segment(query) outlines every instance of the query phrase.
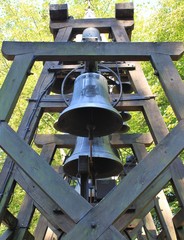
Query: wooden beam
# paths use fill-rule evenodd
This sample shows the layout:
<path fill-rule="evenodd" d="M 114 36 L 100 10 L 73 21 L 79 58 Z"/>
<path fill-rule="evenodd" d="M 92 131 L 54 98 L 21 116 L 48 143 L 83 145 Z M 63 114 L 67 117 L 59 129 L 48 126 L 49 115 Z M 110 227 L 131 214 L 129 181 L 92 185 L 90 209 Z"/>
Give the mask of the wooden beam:
<path fill-rule="evenodd" d="M 174 226 L 172 220 L 172 213 L 169 206 L 168 202 L 163 191 L 160 191 L 154 199 L 155 207 L 156 210 L 160 220 L 162 227 L 166 233 L 167 239 L 176 239 L 175 231 Z M 147 154 L 147 152 L 144 145 L 135 143 L 134 145 L 133 143 L 133 150 L 135 153 L 139 163 Z M 162 187 L 160 186 L 161 190 L 163 186 Z"/>
<path fill-rule="evenodd" d="M 154 141 L 156 144 L 164 138 L 169 132 L 164 121 L 158 108 L 158 107 L 153 99 L 152 100 L 146 101 L 144 105 L 144 114 L 150 128 Z M 171 182 L 178 198 L 179 202 L 183 207 L 184 205 L 184 166 L 180 159 L 176 157 L 176 159 L 170 167 L 170 173 L 172 181 Z"/>
<path fill-rule="evenodd" d="M 183 208 L 173 217 L 173 221 L 176 228 L 184 227 L 184 208 Z"/>
<path fill-rule="evenodd" d="M 129 2 L 124 3 L 119 3 L 115 5 L 115 15 L 116 19 L 127 20 L 133 20 L 133 16 L 134 12 L 133 2 Z"/>
<path fill-rule="evenodd" d="M 97 239 L 118 217 L 126 211 L 132 202 L 136 200 L 153 182 L 172 162 L 176 157 L 184 148 L 184 140 L 183 136 L 184 132 L 184 121 L 181 121 L 150 153 L 123 179 L 117 187 L 106 196 L 104 200 L 98 203 L 93 209 L 89 211 L 77 225 L 63 238 L 66 240 L 72 239 L 76 236 L 81 239 Z M 95 230 L 91 228 L 91 222 L 96 222 L 96 226 Z M 131 185 L 131 191 L 126 187 Z M 175 145 L 175 148 L 172 148 L 173 144 Z"/>
<path fill-rule="evenodd" d="M 3 121 L 9 121 L 10 118 L 24 85 L 26 80 L 28 76 L 33 63 L 33 55 L 31 54 L 24 54 L 26 55 L 21 56 L 23 55 L 16 56 L 10 69 L 8 73 L 4 83 L 1 89 L 0 96 L 0 120 Z"/>
<path fill-rule="evenodd" d="M 184 46 L 182 42 L 166 42 L 162 43 L 144 42 L 122 42 L 124 43 L 116 42 L 109 43 L 103 42 L 68 42 L 66 43 L 56 42 L 10 42 L 4 41 L 2 47 L 2 52 L 5 58 L 9 60 L 13 60 L 16 55 L 29 54 L 34 54 L 34 60 L 41 61 L 68 61 L 72 59 L 72 61 L 84 61 L 89 60 L 102 61 L 149 61 L 152 54 L 160 53 L 164 55 L 170 55 L 173 60 L 178 60 L 184 52 Z"/>
<path fill-rule="evenodd" d="M 130 146 L 134 143 L 141 143 L 145 144 L 145 146 L 149 147 L 152 143 L 152 139 L 150 134 L 149 133 L 145 134 L 123 134 L 115 133 L 111 135 L 110 136 L 110 141 L 112 145 L 118 148 L 123 147 L 132 147 Z M 37 134 L 34 141 L 35 143 L 38 147 L 42 147 L 43 145 L 52 143 L 56 144 L 57 147 L 62 148 L 72 148 L 75 146 L 76 140 L 76 136 L 65 134 L 52 134 L 54 135 L 48 134 Z"/>
<path fill-rule="evenodd" d="M 75 222 L 79 221 L 91 208 L 91 205 L 84 199 L 72 188 L 57 174 L 55 172 L 37 153 L 32 150 L 30 146 L 25 143 L 18 135 L 14 133 L 12 129 L 5 123 L 0 123 L 0 145 L 8 155 L 12 157 L 19 166 L 35 183 L 39 185 L 42 190 L 57 204 L 58 204 L 62 211 L 67 215 Z"/>
<path fill-rule="evenodd" d="M 76 34 L 80 34 L 84 31 L 83 30 L 89 27 L 97 27 L 101 34 L 102 33 L 109 33 L 110 29 L 112 24 L 117 23 L 121 26 L 123 26 L 127 29 L 130 29 L 130 32 L 133 28 L 134 22 L 133 20 L 117 20 L 113 18 L 109 18 L 103 19 L 104 18 L 86 19 L 70 19 L 70 18 L 65 21 L 60 22 L 56 21 L 50 21 L 50 28 L 51 32 L 55 34 L 59 29 L 71 27 L 72 25 L 73 31 Z"/>
<path fill-rule="evenodd" d="M 153 183 L 149 186 L 147 190 L 143 193 L 134 201 L 134 205 L 136 210 L 132 213 L 128 213 L 128 212 L 124 214 L 119 218 L 117 220 L 114 224 L 115 227 L 120 231 L 121 231 L 127 228 L 130 223 L 137 217 L 140 218 L 144 218 L 144 217 L 154 206 L 153 198 L 155 197 L 168 182 L 169 181 L 171 176 L 170 175 L 169 168 L 167 168 L 161 175 L 157 177 Z"/>
<path fill-rule="evenodd" d="M 7 182 L 4 181 L 4 187 L 3 184 L 1 189 L 0 208 L 0 221 L 1 223 L 4 218 L 5 213 L 6 215 L 6 209 L 9 202 L 11 198 L 12 194 L 13 191 L 15 187 L 15 183 L 14 176 L 10 175 L 10 172 L 7 176 L 9 181 Z M 10 169 L 12 170 L 11 166 Z"/>
<path fill-rule="evenodd" d="M 166 239 L 171 240 L 177 240 L 177 238 L 173 223 L 172 218 L 172 213 L 170 209 L 169 205 L 166 199 L 165 195 L 163 191 L 161 191 L 155 198 L 154 200 L 155 204 L 156 211 L 162 227 L 165 233 L 166 237 Z"/>
<path fill-rule="evenodd" d="M 128 239 L 126 238 L 118 231 L 117 230 L 115 227 L 112 226 L 110 227 L 97 239 L 101 240 L 105 240 L 103 239 L 108 240 L 124 240 Z"/>
<path fill-rule="evenodd" d="M 12 239 L 13 231 L 9 229 L 5 231 L 0 238 L 2 240 L 11 240 Z"/>
<path fill-rule="evenodd" d="M 49 8 L 50 18 L 53 21 L 62 21 L 67 19 L 68 17 L 68 5 L 66 4 L 50 4 Z"/>
<path fill-rule="evenodd" d="M 184 110 L 183 106 L 184 102 L 184 85 L 182 80 L 179 74 L 170 57 L 170 56 L 162 54 L 156 54 L 154 53 L 151 57 L 151 61 L 158 74 L 158 77 L 167 97 L 175 113 L 178 120 L 184 119 Z"/>
<path fill-rule="evenodd" d="M 147 240 L 151 240 L 156 239 L 157 234 L 157 230 L 155 226 L 155 224 L 153 220 L 153 218 L 150 212 L 145 216 L 144 220 L 143 218 L 144 227 L 143 225 L 147 238 L 149 239 Z"/>
<path fill-rule="evenodd" d="M 14 215 L 10 213 L 12 212 L 9 212 L 6 208 L 6 211 L 4 215 L 3 223 L 11 230 L 15 230 L 16 227 L 18 222 L 17 218 L 13 216 Z"/>

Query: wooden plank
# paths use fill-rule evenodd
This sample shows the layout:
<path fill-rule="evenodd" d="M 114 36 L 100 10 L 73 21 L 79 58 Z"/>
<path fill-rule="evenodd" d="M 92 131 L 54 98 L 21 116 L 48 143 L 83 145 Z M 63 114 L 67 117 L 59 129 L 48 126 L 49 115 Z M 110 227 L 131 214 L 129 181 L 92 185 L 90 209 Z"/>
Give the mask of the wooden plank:
<path fill-rule="evenodd" d="M 133 2 L 127 2 L 125 3 L 119 3 L 115 5 L 115 16 L 117 19 L 128 20 L 133 20 L 134 9 Z"/>
<path fill-rule="evenodd" d="M 178 60 L 182 55 L 184 51 L 184 47 L 182 42 L 163 42 L 165 43 L 141 42 L 136 43 L 134 42 L 122 42 L 124 43 L 116 42 L 79 42 L 66 42 L 68 43 L 54 42 L 10 42 L 4 41 L 2 47 L 2 52 L 4 56 L 9 60 L 13 60 L 16 55 L 29 54 L 33 54 L 36 61 L 70 61 L 72 58 L 72 61 L 84 61 L 88 60 L 103 61 L 149 61 L 151 56 L 154 53 L 160 53 L 170 55 L 173 60 Z"/>
<path fill-rule="evenodd" d="M 8 73 L 4 83 L 2 86 L 0 94 L 0 120 L 5 121 L 9 121 L 10 118 L 19 96 L 21 92 L 27 78 L 30 70 L 33 64 L 33 55 L 31 54 L 28 54 L 24 55 L 16 56 L 10 69 Z"/>
<path fill-rule="evenodd" d="M 110 227 L 97 239 L 101 240 L 105 240 L 103 239 L 108 240 L 124 240 L 128 239 L 126 238 L 118 231 L 117 230 L 115 227 L 112 226 Z"/>
<path fill-rule="evenodd" d="M 123 147 L 132 147 L 130 146 L 134 143 L 142 143 L 146 145 L 144 146 L 150 146 L 152 143 L 152 139 L 150 134 L 149 133 L 143 134 L 123 134 L 115 133 L 111 135 L 110 136 L 110 141 L 113 146 L 118 148 Z M 43 145 L 48 144 L 54 143 L 60 148 L 72 148 L 75 146 L 76 140 L 76 136 L 65 134 L 52 134 L 54 135 L 48 134 L 37 134 L 34 141 L 35 143 L 38 147 L 42 147 Z"/>
<path fill-rule="evenodd" d="M 36 184 L 18 167 L 17 166 L 15 177 L 15 179 L 18 183 L 29 195 L 33 200 L 34 201 L 34 205 L 39 211 L 42 215 L 46 217 L 51 224 L 57 228 L 58 228 L 65 232 L 69 232 L 72 228 L 74 226 L 74 222 L 62 212 L 60 206 L 53 201 L 51 197 L 50 197 Z"/>
<path fill-rule="evenodd" d="M 123 25 L 126 29 L 133 29 L 134 21 L 132 20 L 117 20 L 113 18 L 109 18 L 103 19 L 104 18 L 85 19 L 72 19 L 70 18 L 66 20 L 68 21 L 62 22 L 60 22 L 50 21 L 50 29 L 53 34 L 53 32 L 56 33 L 59 29 L 66 28 L 72 26 L 73 30 L 75 33 L 76 34 L 80 34 L 84 31 L 83 30 L 89 27 L 97 27 L 101 34 L 102 33 L 109 33 L 110 27 L 112 24 L 118 22 L 119 25 Z"/>
<path fill-rule="evenodd" d="M 176 161 L 170 166 L 170 170 L 172 179 L 171 183 L 173 186 L 174 191 L 176 195 L 180 205 L 183 207 L 184 207 L 184 166 L 181 160 L 177 159 L 177 161 Z"/>
<path fill-rule="evenodd" d="M 155 205 L 156 210 L 160 219 L 161 224 L 165 232 L 168 239 L 176 239 L 176 236 L 174 226 L 172 220 L 172 213 L 166 198 L 164 192 L 162 191 L 160 191 L 154 199 Z M 136 144 L 138 143 L 134 144 L 133 145 L 133 150 L 136 154 L 139 163 L 147 154 L 145 147 L 141 144 Z"/>
<path fill-rule="evenodd" d="M 144 236 L 142 229 L 143 225 L 143 221 L 141 220 L 134 229 L 132 229 L 128 231 L 127 231 L 130 238 L 131 239 L 136 239 L 137 236 L 137 239 L 143 240 L 147 240 L 147 238 L 145 238 L 145 234 Z M 141 232 L 141 237 L 139 236 L 140 234 Z"/>
<path fill-rule="evenodd" d="M 0 240 L 12 240 L 13 235 L 14 231 L 10 229 L 8 229 L 8 231 L 7 229 L 1 237 L 0 235 Z M 25 239 L 28 240 L 34 240 L 34 239 L 33 235 L 29 232 L 27 230 L 26 237 Z"/>
<path fill-rule="evenodd" d="M 163 191 L 161 191 L 156 197 L 154 201 L 155 203 L 156 211 L 160 221 L 162 227 L 165 233 L 166 237 L 166 239 L 171 240 L 177 240 L 177 238 L 175 230 L 172 219 L 173 216 L 168 203 L 166 199 L 165 195 Z"/>
<path fill-rule="evenodd" d="M 48 226 L 48 222 L 46 218 L 42 215 L 40 217 L 34 233 L 35 240 L 36 239 L 43 240 L 47 230 Z"/>
<path fill-rule="evenodd" d="M 175 225 L 178 236 L 178 240 L 181 239 L 179 240 L 183 240 L 184 232 L 184 208 L 182 208 L 173 218 L 174 225 Z"/>
<path fill-rule="evenodd" d="M 184 208 L 183 208 L 173 217 L 173 221 L 176 228 L 179 228 L 184 227 Z"/>
<path fill-rule="evenodd" d="M 50 4 L 49 7 L 50 19 L 53 21 L 62 21 L 67 19 L 68 17 L 68 5 L 66 4 Z"/>
<path fill-rule="evenodd" d="M 151 213 L 148 213 L 143 220 L 144 225 L 144 229 L 148 240 L 152 240 L 156 239 L 157 235 L 157 230 L 155 226 L 155 224 L 152 217 Z"/>
<path fill-rule="evenodd" d="M 133 203 L 135 207 L 135 212 L 131 213 L 125 213 L 118 218 L 114 225 L 119 231 L 121 231 L 127 228 L 130 223 L 136 218 L 144 218 L 145 215 L 150 211 L 151 211 L 154 206 L 153 198 L 156 196 L 166 184 L 170 179 L 170 173 L 168 168 L 161 174 L 163 175 L 158 176 L 154 182 L 149 186 L 147 190 L 140 195 Z"/>
<path fill-rule="evenodd" d="M 6 208 L 6 211 L 4 215 L 3 223 L 11 230 L 14 230 L 16 227 L 18 222 L 17 218 L 12 215 L 11 212 L 9 212 Z"/>
<path fill-rule="evenodd" d="M 26 194 L 26 195 L 22 204 L 19 212 L 17 217 L 18 221 L 18 226 L 19 224 L 20 228 L 18 227 L 15 232 L 12 240 L 21 239 L 25 238 L 26 230 L 27 227 L 29 227 L 32 217 L 34 213 L 35 209 L 34 203 L 30 196 Z M 55 144 L 50 144 L 48 145 L 43 147 L 41 154 L 41 158 L 42 157 L 49 163 L 51 163 L 54 154 L 56 149 Z M 20 170 L 17 168 L 15 168 L 19 175 L 21 170 Z M 24 180 L 22 181 L 26 182 L 26 177 L 24 174 Z M 52 214 L 53 214 L 53 212 L 49 213 Z M 45 198 L 43 201 L 44 202 Z M 31 186 L 30 184 L 29 186 Z M 47 215 L 49 215 L 48 213 Z M 16 173 L 15 174 L 16 176 Z"/>
<path fill-rule="evenodd" d="M 184 89 L 184 85 L 182 80 L 178 73 L 178 72 L 171 59 L 170 56 L 156 53 L 158 54 L 152 54 L 151 59 L 151 61 L 158 74 L 158 77 L 167 97 L 175 113 L 176 117 L 180 120 L 184 118 L 184 110 L 183 106 L 184 102 L 184 94 L 183 96 Z"/>
<path fill-rule="evenodd" d="M 1 237 L 0 235 L 0 240 L 11 240 L 12 238 L 11 239 L 13 232 L 13 231 L 9 229 L 5 231 Z"/>
<path fill-rule="evenodd" d="M 44 239 L 47 240 L 47 239 L 51 240 L 55 240 L 57 237 L 55 233 L 49 228 L 48 228 Z"/>
<path fill-rule="evenodd" d="M 6 153 L 11 156 L 14 160 L 33 181 L 40 186 L 40 187 L 54 202 L 58 204 L 62 211 L 68 215 L 72 219 L 76 222 L 80 219 L 91 209 L 91 205 L 84 199 L 72 188 L 57 174 L 55 172 L 37 153 L 32 150 L 30 146 L 20 139 L 6 123 L 0 123 L 0 144 Z"/>
<path fill-rule="evenodd" d="M 9 180 L 8 182 L 4 182 L 5 186 L 2 186 L 2 190 L 1 188 L 2 193 L 0 201 L 0 221 L 1 223 L 3 219 L 5 214 L 6 214 L 6 209 L 9 202 L 11 198 L 13 190 L 14 190 L 15 184 L 14 178 L 11 174 L 7 175 L 8 180 Z"/>
<path fill-rule="evenodd" d="M 145 101 L 144 108 L 144 114 L 150 128 L 154 141 L 156 144 L 168 134 L 168 132 L 169 132 L 157 106 L 154 100 L 148 100 L 150 101 Z M 179 158 L 177 158 L 174 162 L 170 167 L 170 174 L 172 179 L 171 183 L 173 183 L 173 187 L 180 203 L 183 207 L 184 205 L 184 168 L 183 164 Z"/>
<path fill-rule="evenodd" d="M 77 236 L 81 239 L 96 239 L 117 219 L 120 214 L 123 214 L 133 201 L 135 201 L 153 182 L 172 162 L 181 151 L 184 147 L 184 141 L 183 137 L 184 131 L 184 121 L 181 121 L 152 151 L 123 179 L 117 187 L 106 196 L 104 200 L 103 200 L 85 215 L 81 221 L 66 235 L 65 240 L 74 239 L 75 236 Z M 91 228 L 91 223 L 93 220 L 96 224 L 95 230 Z M 131 185 L 131 191 L 126 187 Z M 177 147 L 172 148 L 173 144 Z M 99 224 L 99 223 L 103 222 L 103 225 Z"/>
<path fill-rule="evenodd" d="M 111 27 L 112 34 L 114 38 L 117 42 L 129 42 L 130 40 L 130 36 L 128 36 L 124 26 L 121 25 L 120 27 L 119 25 L 116 21 L 116 23 L 114 23 Z"/>

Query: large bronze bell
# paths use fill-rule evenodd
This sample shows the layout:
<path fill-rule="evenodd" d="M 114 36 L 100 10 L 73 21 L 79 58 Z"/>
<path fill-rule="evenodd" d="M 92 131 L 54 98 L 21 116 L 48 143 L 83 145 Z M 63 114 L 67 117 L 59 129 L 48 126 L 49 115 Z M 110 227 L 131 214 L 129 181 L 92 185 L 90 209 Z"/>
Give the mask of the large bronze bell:
<path fill-rule="evenodd" d="M 93 132 L 93 136 L 96 137 L 108 135 L 116 131 L 121 128 L 122 122 L 122 117 L 115 108 L 111 105 L 109 96 L 108 91 L 108 86 L 106 78 L 99 74 L 90 72 L 89 73 L 85 73 L 76 78 L 74 85 L 74 90 L 71 102 L 69 106 L 61 113 L 58 120 L 54 126 L 58 131 L 69 133 L 78 136 L 89 137 L 89 131 L 92 130 Z"/>
<path fill-rule="evenodd" d="M 105 178 L 113 176 L 117 176 L 123 170 L 123 166 L 119 158 L 118 159 L 117 151 L 114 150 L 110 144 L 109 136 L 105 136 L 103 137 L 98 137 L 93 139 L 92 152 L 92 159 L 94 174 L 95 179 L 100 178 Z M 79 156 L 84 155 L 91 157 L 90 156 L 90 150 L 89 139 L 85 137 L 77 137 L 76 139 L 76 143 L 75 148 L 71 156 L 66 159 L 63 168 L 65 173 L 71 176 L 77 176 L 78 174 L 78 162 Z"/>

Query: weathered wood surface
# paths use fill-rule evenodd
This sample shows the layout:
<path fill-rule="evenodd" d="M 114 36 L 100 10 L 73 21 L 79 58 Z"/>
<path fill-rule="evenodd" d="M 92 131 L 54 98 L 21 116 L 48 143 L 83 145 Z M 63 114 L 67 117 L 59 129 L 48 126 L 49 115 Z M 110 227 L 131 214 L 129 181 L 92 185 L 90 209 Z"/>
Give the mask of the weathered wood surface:
<path fill-rule="evenodd" d="M 119 215 L 124 213 L 131 203 L 141 195 L 152 183 L 172 162 L 175 158 L 182 150 L 184 147 L 184 141 L 183 137 L 184 127 L 184 123 L 182 120 L 175 129 L 162 140 L 142 161 L 126 176 L 116 188 L 107 195 L 105 199 L 100 202 L 100 203 L 87 213 L 83 219 L 68 233 L 64 239 L 73 239 L 76 235 L 82 239 L 96 239 L 117 219 Z M 91 221 L 96 221 L 97 224 L 95 229 L 91 229 Z M 131 186 L 131 192 L 127 189 L 127 185 Z M 119 207 L 114 209 L 114 204 Z M 99 222 L 103 222 L 103 225 L 99 224 Z M 173 144 L 177 147 L 172 148 Z"/>
<path fill-rule="evenodd" d="M 176 228 L 184 227 L 184 208 L 183 208 L 173 217 L 173 221 Z"/>
<path fill-rule="evenodd" d="M 5 214 L 6 214 L 6 209 L 9 202 L 11 198 L 12 193 L 15 187 L 14 175 L 13 177 L 11 173 L 10 175 L 10 171 L 7 176 L 8 180 L 8 182 L 3 181 L 4 185 L 4 187 L 2 183 L 1 191 L 0 206 L 0 221 L 1 223 L 3 219 Z M 12 170 L 12 167 L 9 168 Z M 6 173 L 6 168 L 5 171 Z"/>
<path fill-rule="evenodd" d="M 153 199 L 160 191 L 166 184 L 170 179 L 170 172 L 168 167 L 161 175 L 157 177 L 153 183 L 148 187 L 148 189 L 144 192 L 134 201 L 135 211 L 134 213 L 126 213 L 122 215 L 121 216 L 115 223 L 114 225 L 117 229 L 121 231 L 125 229 L 131 222 L 131 221 L 137 217 L 140 218 L 144 218 L 149 211 L 153 208 L 154 208 L 154 203 Z M 132 148 L 135 154 L 138 159 L 143 159 L 147 154 L 146 150 L 144 145 L 136 143 L 134 144 L 133 144 Z M 141 146 L 141 150 L 140 152 L 140 148 Z"/>
<path fill-rule="evenodd" d="M 133 2 L 128 2 L 130 3 L 126 2 L 128 3 L 119 3 L 115 5 L 115 16 L 117 19 L 128 20 L 133 20 L 134 9 Z"/>
<path fill-rule="evenodd" d="M 123 25 L 119 25 L 117 22 L 113 24 L 112 25 L 111 27 L 112 35 L 117 42 L 129 42 L 131 37 L 130 33 L 132 32 L 129 33 L 129 37 L 126 33 L 125 27 Z"/>
<path fill-rule="evenodd" d="M 16 55 L 33 54 L 34 60 L 41 61 L 70 61 L 72 58 L 72 61 L 85 61 L 89 60 L 102 61 L 149 61 L 152 54 L 161 54 L 170 55 L 173 60 L 178 60 L 182 55 L 184 51 L 184 46 L 182 42 L 166 42 L 162 43 L 158 42 L 122 42 L 124 43 L 116 42 L 109 43 L 103 42 L 66 42 L 68 43 L 54 42 L 10 42 L 4 41 L 2 47 L 2 52 L 5 58 L 9 60 L 13 60 Z"/>
<path fill-rule="evenodd" d="M 152 134 L 153 139 L 156 144 L 162 140 L 168 133 L 169 132 L 157 106 L 154 100 L 150 100 L 145 102 L 144 107 L 144 114 L 148 124 L 150 128 L 150 131 Z M 178 196 L 178 200 L 183 207 L 184 205 L 184 166 L 180 159 L 176 158 L 174 162 L 170 167 L 170 175 L 172 179 L 173 186 L 175 190 L 176 195 Z"/>
<path fill-rule="evenodd" d="M 31 66 L 32 68 L 33 60 L 33 55 L 31 54 L 26 54 L 28 55 L 20 56 L 16 56 L 10 69 L 8 73 L 4 83 L 2 86 L 0 94 L 0 120 L 5 121 L 9 121 L 10 118 L 18 99 L 24 85 L 29 73 Z"/>
<path fill-rule="evenodd" d="M 125 240 L 128 238 L 126 238 L 118 231 L 117 230 L 117 229 L 112 226 L 110 227 L 97 239 L 102 240 Z"/>
<path fill-rule="evenodd" d="M 18 219 L 14 217 L 12 213 L 11 215 L 11 212 L 10 212 L 6 209 L 4 216 L 3 223 L 7 226 L 9 226 L 7 227 L 11 230 L 14 230 L 16 228 L 18 220 L 16 220 Z"/>
<path fill-rule="evenodd" d="M 67 19 L 68 17 L 68 8 L 67 4 L 50 4 L 49 8 L 50 18 L 51 20 L 56 21 L 62 21 Z"/>
<path fill-rule="evenodd" d="M 34 232 L 34 236 L 36 240 L 37 239 L 43 240 L 48 227 L 48 222 L 46 218 L 42 215 L 41 215 L 39 219 L 38 223 Z"/>
<path fill-rule="evenodd" d="M 180 120 L 184 118 L 184 106 L 183 108 L 184 100 L 184 84 L 174 64 L 169 56 L 161 54 L 153 54 L 151 57 L 151 61 L 158 74 L 158 77 L 167 97 L 175 113 L 176 117 Z"/>
<path fill-rule="evenodd" d="M 144 225 L 144 229 L 148 240 L 151 240 L 156 239 L 157 234 L 157 230 L 155 224 L 153 220 L 153 218 L 150 212 L 145 216 L 145 218 L 143 220 Z"/>
<path fill-rule="evenodd" d="M 163 191 L 161 191 L 156 197 L 154 201 L 155 203 L 155 209 L 156 207 L 158 217 L 160 221 L 162 227 L 165 233 L 166 237 L 166 239 L 171 240 L 177 240 L 177 235 L 176 237 L 175 229 L 173 224 L 172 217 L 173 216 L 168 203 L 166 199 L 165 195 Z"/>
<path fill-rule="evenodd" d="M 167 200 L 163 191 L 160 191 L 154 199 L 154 202 L 155 208 L 159 217 L 162 227 L 166 233 L 167 239 L 176 239 L 176 237 L 174 227 L 172 220 L 172 213 Z M 135 143 L 133 145 L 133 151 L 134 151 L 139 163 L 147 154 L 147 153 L 144 145 Z M 165 186 L 163 185 L 159 187 L 161 189 Z M 160 181 L 159 185 L 161 183 Z"/>
<path fill-rule="evenodd" d="M 152 144 L 152 138 L 150 134 L 149 133 L 143 134 L 123 134 L 115 133 L 111 135 L 110 136 L 110 142 L 113 146 L 118 148 L 123 147 L 131 147 L 133 143 L 141 143 L 148 147 L 149 146 Z M 75 146 L 76 140 L 76 136 L 65 134 L 52 134 L 54 135 L 48 134 L 37 134 L 35 138 L 35 143 L 38 147 L 42 147 L 43 145 L 48 144 L 54 143 L 59 148 L 72 148 Z"/>
<path fill-rule="evenodd" d="M 59 29 L 66 28 L 72 26 L 74 34 L 81 34 L 83 30 L 89 27 L 95 27 L 99 29 L 100 33 L 106 33 L 110 31 L 110 26 L 115 23 L 116 23 L 117 21 L 120 26 L 122 25 L 127 29 L 133 30 L 134 22 L 133 20 L 117 20 L 113 18 L 109 18 L 103 19 L 99 18 L 91 19 L 70 19 L 70 18 L 63 22 L 53 21 L 50 22 L 50 28 L 51 32 L 55 34 Z"/>
<path fill-rule="evenodd" d="M 12 238 L 13 231 L 9 229 L 7 230 L 6 230 L 0 238 L 2 240 L 11 240 Z"/>
<path fill-rule="evenodd" d="M 67 183 L 57 174 L 55 172 L 37 153 L 33 151 L 29 145 L 28 145 L 15 134 L 12 130 L 6 123 L 0 123 L 0 145 L 15 161 L 33 181 L 41 187 L 45 193 L 47 193 L 55 203 L 57 203 L 62 210 L 64 212 L 72 219 L 76 222 L 83 217 L 83 215 L 91 209 L 91 205 L 82 198 L 79 195 L 73 188 L 69 187 Z M 77 206 L 76 206 L 76 202 L 78 202 Z"/>
<path fill-rule="evenodd" d="M 40 211 L 40 213 L 44 215 L 49 221 L 52 225 L 57 227 L 66 232 L 70 231 L 74 224 L 74 223 L 70 218 L 65 215 L 67 214 L 63 214 L 59 205 L 55 203 L 51 197 L 41 189 L 39 185 L 38 185 L 29 177 L 19 168 L 17 166 L 15 177 L 15 179 L 18 183 L 28 194 L 31 197 L 35 207 Z M 28 218 L 30 212 L 28 208 L 26 218 Z M 54 210 L 58 210 L 58 214 L 55 213 Z"/>

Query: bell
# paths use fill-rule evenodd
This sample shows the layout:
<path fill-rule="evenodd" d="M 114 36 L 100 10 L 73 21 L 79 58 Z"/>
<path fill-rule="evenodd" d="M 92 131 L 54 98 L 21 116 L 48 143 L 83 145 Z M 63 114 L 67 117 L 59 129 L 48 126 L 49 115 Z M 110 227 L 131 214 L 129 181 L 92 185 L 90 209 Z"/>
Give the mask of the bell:
<path fill-rule="evenodd" d="M 128 94 L 133 92 L 133 88 L 131 84 L 129 83 L 131 82 L 122 82 L 122 89 L 123 93 Z M 118 94 L 120 91 L 120 87 L 117 83 L 113 88 L 113 92 L 114 94 Z"/>
<path fill-rule="evenodd" d="M 93 137 L 96 137 L 108 135 L 120 129 L 122 122 L 122 117 L 115 108 L 111 105 L 109 96 L 108 91 L 108 86 L 106 78 L 99 74 L 90 72 L 91 73 L 85 73 L 76 78 L 74 85 L 74 90 L 71 102 L 69 106 L 61 113 L 58 120 L 54 125 L 55 129 L 59 131 L 69 133 L 78 136 L 88 137 L 91 130 L 93 131 L 92 133 Z"/>
<path fill-rule="evenodd" d="M 130 129 L 130 128 L 127 124 L 126 122 L 123 122 L 121 127 L 118 132 L 121 133 L 125 133 L 129 131 Z"/>
<path fill-rule="evenodd" d="M 61 92 L 61 85 L 64 78 L 65 77 L 59 78 L 61 77 L 57 77 L 53 85 L 52 86 L 51 91 L 55 93 L 60 94 Z M 67 79 L 67 83 L 65 85 L 64 92 L 65 94 L 69 94 L 73 92 L 73 89 L 74 79 L 71 77 Z"/>
<path fill-rule="evenodd" d="M 131 118 L 131 114 L 130 114 L 126 111 L 121 111 L 120 114 L 121 115 L 124 122 L 129 121 Z"/>
<path fill-rule="evenodd" d="M 123 169 L 123 165 L 118 157 L 117 151 L 114 150 L 110 144 L 109 137 L 110 136 L 106 136 L 102 137 L 98 137 L 93 139 L 92 152 L 92 158 L 94 174 L 95 178 L 105 178 L 113 176 L 117 176 Z M 90 150 L 89 139 L 85 137 L 77 137 L 76 139 L 76 143 L 75 148 L 73 152 L 70 157 L 67 158 L 63 167 L 65 173 L 72 176 L 77 176 L 78 174 L 78 162 L 79 156 L 84 155 L 91 157 L 90 156 Z"/>

